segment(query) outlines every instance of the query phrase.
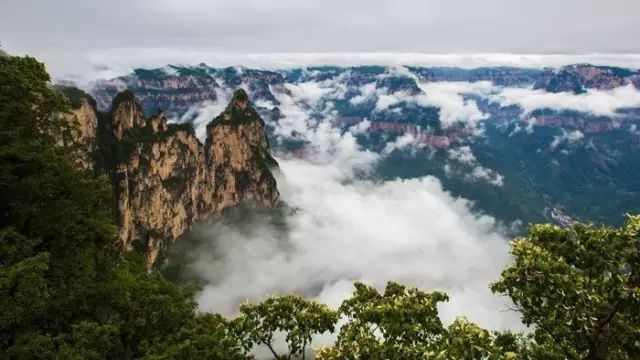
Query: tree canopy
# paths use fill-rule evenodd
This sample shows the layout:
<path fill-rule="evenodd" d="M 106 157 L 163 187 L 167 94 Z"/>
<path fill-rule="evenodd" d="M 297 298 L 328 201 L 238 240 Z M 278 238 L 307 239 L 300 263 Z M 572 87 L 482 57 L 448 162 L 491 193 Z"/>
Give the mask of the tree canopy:
<path fill-rule="evenodd" d="M 160 345 L 175 344 L 186 353 L 199 354 L 193 358 L 227 358 L 228 354 L 237 354 L 235 344 L 226 342 L 227 333 L 216 330 L 225 322 L 220 318 L 197 314 L 193 296 L 195 289 L 177 286 L 165 280 L 157 273 L 147 274 L 143 258 L 135 253 L 124 253 L 118 249 L 110 207 L 110 188 L 104 178 L 90 179 L 75 164 L 71 126 L 61 115 L 70 111 L 68 100 L 53 88 L 43 65 L 30 57 L 1 56 L 0 64 L 0 356 L 12 359 L 50 358 L 109 359 L 138 358 L 157 353 Z M 197 347 L 207 342 L 216 344 L 199 353 Z M 190 333 L 194 339 L 191 346 L 181 343 Z"/>
<path fill-rule="evenodd" d="M 69 101 L 53 87 L 43 65 L 32 58 L 1 55 L 0 60 L 0 359 L 251 359 L 254 346 L 266 346 L 275 358 L 304 359 L 318 334 L 336 334 L 336 343 L 315 352 L 318 359 L 637 359 L 640 352 L 640 216 L 629 216 L 627 224 L 619 229 L 580 224 L 567 228 L 546 224 L 531 226 L 529 234 L 510 243 L 514 260 L 490 288 L 496 293 L 508 296 L 532 333 L 523 334 L 485 330 L 462 316 L 446 326 L 438 316 L 438 304 L 448 300 L 446 293 L 426 291 L 391 282 L 381 291 L 364 283 L 355 283 L 355 292 L 336 309 L 296 295 L 273 296 L 255 304 L 242 304 L 235 319 L 196 311 L 196 288 L 172 284 L 156 272 L 148 273 L 142 255 L 119 250 L 112 217 L 110 188 L 105 178 L 91 178 L 76 166 L 72 142 L 73 126 L 61 116 L 69 111 Z M 275 341 L 282 336 L 287 349 L 279 354 Z"/>

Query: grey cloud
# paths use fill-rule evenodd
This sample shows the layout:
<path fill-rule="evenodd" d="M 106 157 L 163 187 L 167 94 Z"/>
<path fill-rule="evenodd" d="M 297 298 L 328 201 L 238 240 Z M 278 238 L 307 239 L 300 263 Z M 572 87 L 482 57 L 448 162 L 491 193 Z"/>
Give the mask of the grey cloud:
<path fill-rule="evenodd" d="M 597 0 L 525 1 L 489 0 L 484 1 L 462 0 L 439 1 L 433 0 L 364 1 L 312 0 L 247 1 L 227 0 L 212 1 L 198 0 L 175 1 L 163 0 L 60 1 L 32 0 L 16 0 L 3 3 L 0 13 L 0 40 L 8 51 L 33 54 L 48 62 L 55 72 L 72 71 L 74 66 L 87 59 L 92 53 L 114 49 L 126 49 L 135 54 L 138 49 L 157 48 L 204 51 L 216 53 L 385 52 L 448 53 L 603 53 L 640 52 L 640 29 L 635 25 L 640 3 L 633 0 L 613 0 L 606 3 Z"/>

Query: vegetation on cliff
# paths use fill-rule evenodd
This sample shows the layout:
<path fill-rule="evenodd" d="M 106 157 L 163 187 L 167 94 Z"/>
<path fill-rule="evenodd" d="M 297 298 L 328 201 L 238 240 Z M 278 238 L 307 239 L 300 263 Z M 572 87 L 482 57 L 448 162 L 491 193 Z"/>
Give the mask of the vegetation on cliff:
<path fill-rule="evenodd" d="M 625 226 L 617 229 L 579 225 L 567 229 L 549 225 L 532 226 L 528 235 L 511 243 L 514 261 L 490 288 L 511 298 L 524 323 L 534 327 L 531 335 L 487 331 L 461 317 L 447 327 L 440 321 L 437 305 L 448 298 L 443 292 L 427 292 L 390 282 L 383 292 L 356 282 L 354 294 L 335 311 L 317 302 L 290 295 L 269 298 L 258 304 L 243 304 L 238 317 L 230 321 L 219 315 L 197 313 L 194 288 L 174 285 L 155 272 L 148 274 L 143 258 L 134 252 L 122 252 L 116 237 L 116 230 L 109 212 L 110 189 L 104 178 L 88 178 L 74 161 L 75 152 L 62 139 L 69 135 L 69 123 L 59 115 L 69 111 L 68 102 L 49 85 L 49 78 L 42 64 L 29 57 L 0 57 L 0 274 L 0 358 L 15 359 L 249 359 L 252 345 L 261 344 L 271 349 L 275 358 L 303 358 L 315 335 L 328 331 L 337 335 L 336 345 L 318 350 L 319 359 L 637 359 L 640 348 L 640 217 L 630 216 Z M 286 353 L 276 353 L 275 334 L 285 333 Z"/>
<path fill-rule="evenodd" d="M 214 338 L 218 335 L 213 331 L 222 319 L 205 319 L 195 311 L 194 289 L 175 286 L 156 274 L 148 275 L 141 257 L 133 253 L 124 253 L 117 248 L 116 231 L 109 212 L 110 189 L 103 179 L 89 179 L 74 163 L 72 149 L 59 145 L 59 135 L 66 132 L 67 123 L 58 115 L 69 110 L 63 97 L 51 88 L 43 65 L 31 58 L 8 57 L 0 59 L 0 123 L 0 279 L 0 357 L 12 359 L 64 359 L 140 358 L 153 352 L 154 343 L 169 343 L 179 334 L 200 329 Z"/>
<path fill-rule="evenodd" d="M 55 85 L 54 88 L 58 91 L 62 93 L 69 101 L 72 108 L 75 109 L 80 107 L 82 103 L 82 100 L 86 100 L 90 104 L 94 110 L 97 110 L 96 100 L 90 95 L 84 91 L 75 87 L 71 86 L 59 85 Z"/>

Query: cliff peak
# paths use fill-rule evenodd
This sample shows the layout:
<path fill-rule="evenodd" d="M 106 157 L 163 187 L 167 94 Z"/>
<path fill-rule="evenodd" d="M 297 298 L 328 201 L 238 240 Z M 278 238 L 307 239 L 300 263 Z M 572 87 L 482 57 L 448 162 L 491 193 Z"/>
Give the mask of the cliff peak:
<path fill-rule="evenodd" d="M 167 130 L 168 130 L 168 121 L 165 116 L 163 111 L 159 110 L 158 112 L 149 119 L 148 124 L 154 132 L 163 132 Z"/>
<path fill-rule="evenodd" d="M 237 89 L 234 93 L 232 98 L 224 111 L 211 122 L 208 124 L 208 128 L 219 125 L 235 125 L 257 121 L 264 127 L 264 122 L 259 115 L 251 105 L 247 93 L 242 89 Z"/>
<path fill-rule="evenodd" d="M 209 165 L 215 175 L 213 190 L 214 200 L 214 213 L 221 214 L 224 210 L 241 205 L 274 207 L 279 197 L 275 179 L 271 170 L 277 167 L 277 163 L 270 153 L 269 145 L 264 122 L 257 112 L 251 107 L 247 93 L 241 89 L 235 91 L 233 96 L 226 109 L 207 126 L 207 138 L 205 146 L 205 153 Z"/>
<path fill-rule="evenodd" d="M 137 127 L 145 126 L 146 120 L 139 104 L 136 100 L 135 95 L 128 89 L 117 94 L 113 101 L 111 109 L 111 117 L 112 121 L 111 126 L 114 134 L 117 139 L 121 139 L 126 131 L 126 130 Z"/>
<path fill-rule="evenodd" d="M 153 116 L 146 118 L 134 94 L 130 91 L 121 92 L 116 96 L 108 113 L 98 113 L 90 100 L 84 99 L 85 94 L 65 89 L 81 106 L 68 115 L 69 120 L 80 122 L 79 141 L 85 145 L 83 166 L 88 169 L 95 167 L 111 177 L 114 195 L 114 211 L 119 230 L 119 240 L 125 249 L 136 249 L 146 252 L 149 265 L 161 261 L 172 243 L 199 222 L 213 220 L 229 209 L 246 205 L 250 207 L 272 207 L 276 205 L 279 195 L 271 169 L 278 165 L 270 153 L 264 122 L 251 106 L 247 93 L 243 90 L 236 91 L 227 108 L 207 125 L 207 140 L 204 146 L 198 140 L 190 124 L 169 124 L 163 111 L 157 111 Z M 89 156 L 95 152 L 96 158 Z"/>

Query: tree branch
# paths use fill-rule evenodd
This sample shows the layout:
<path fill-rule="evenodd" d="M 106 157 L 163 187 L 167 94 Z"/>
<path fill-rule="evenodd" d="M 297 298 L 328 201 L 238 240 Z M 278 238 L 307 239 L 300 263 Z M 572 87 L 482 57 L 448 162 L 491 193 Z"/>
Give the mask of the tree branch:
<path fill-rule="evenodd" d="M 269 349 L 274 356 L 274 359 L 276 360 L 278 359 L 278 355 L 273 348 L 270 343 L 270 342 L 264 344 L 269 348 Z"/>
<path fill-rule="evenodd" d="M 618 312 L 621 305 L 624 299 L 620 298 L 616 303 L 611 311 L 601 324 L 598 325 L 594 334 L 590 336 L 588 336 L 588 340 L 591 346 L 587 355 L 587 359 L 594 359 L 597 349 L 599 341 L 599 336 L 601 335 L 605 328 L 613 319 Z"/>

